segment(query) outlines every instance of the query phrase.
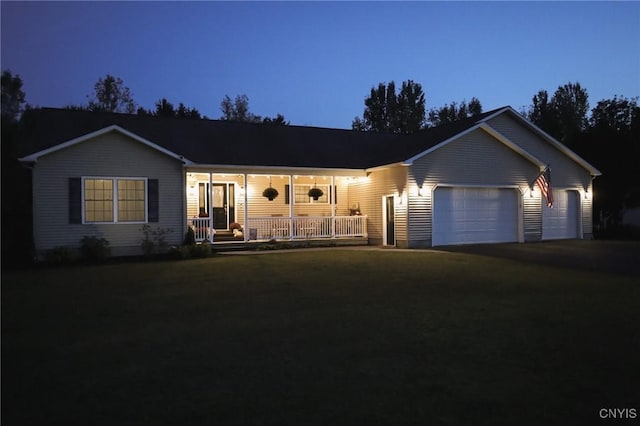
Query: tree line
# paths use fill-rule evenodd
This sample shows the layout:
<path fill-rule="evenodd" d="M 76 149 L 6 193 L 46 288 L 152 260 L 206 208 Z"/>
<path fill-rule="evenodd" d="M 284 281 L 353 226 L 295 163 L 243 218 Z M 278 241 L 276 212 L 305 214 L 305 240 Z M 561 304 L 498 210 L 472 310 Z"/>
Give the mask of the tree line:
<path fill-rule="evenodd" d="M 430 109 L 427 114 L 425 96 L 422 85 L 411 80 L 403 81 L 397 94 L 394 80 L 388 83 L 379 83 L 377 87 L 372 87 L 369 95 L 364 100 L 365 107 L 362 117 L 355 117 L 352 123 L 352 129 L 358 131 L 370 131 L 382 133 L 410 134 L 429 127 L 434 127 L 478 115 L 482 113 L 482 106 L 479 100 L 473 96 L 469 104 L 464 99 L 461 103 L 452 102 L 441 107 Z"/>
<path fill-rule="evenodd" d="M 131 90 L 124 83 L 122 79 L 108 74 L 103 78 L 99 78 L 95 84 L 92 94 L 87 96 L 88 100 L 87 104 L 79 105 L 74 104 L 66 106 L 67 109 L 100 112 L 123 113 L 150 116 L 199 119 L 208 119 L 195 108 L 186 106 L 182 101 L 176 106 L 164 97 L 156 101 L 153 109 L 147 109 L 135 103 Z M 226 94 L 219 105 L 222 112 L 221 120 L 287 125 L 289 124 L 281 113 L 273 117 L 262 117 L 249 112 L 249 98 L 245 95 L 239 95 L 233 100 Z"/>

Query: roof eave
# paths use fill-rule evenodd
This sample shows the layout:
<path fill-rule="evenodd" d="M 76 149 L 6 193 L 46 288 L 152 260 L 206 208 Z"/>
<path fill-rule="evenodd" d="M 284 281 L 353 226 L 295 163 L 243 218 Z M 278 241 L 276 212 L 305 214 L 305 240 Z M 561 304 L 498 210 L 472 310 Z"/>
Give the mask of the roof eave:
<path fill-rule="evenodd" d="M 272 166 L 217 164 L 213 164 L 193 163 L 185 164 L 185 168 L 189 171 L 195 171 L 220 172 L 244 174 L 262 174 L 305 175 L 312 175 L 320 173 L 329 175 L 340 176 L 367 176 L 367 169 L 338 168 L 328 167 L 327 168 L 319 167 L 306 167 L 279 165 Z"/>
<path fill-rule="evenodd" d="M 405 161 L 400 161 L 402 162 L 398 162 L 386 164 L 381 165 L 367 168 L 366 171 L 367 173 L 384 170 L 387 169 L 394 167 L 407 167 L 412 165 L 413 164 Z"/>

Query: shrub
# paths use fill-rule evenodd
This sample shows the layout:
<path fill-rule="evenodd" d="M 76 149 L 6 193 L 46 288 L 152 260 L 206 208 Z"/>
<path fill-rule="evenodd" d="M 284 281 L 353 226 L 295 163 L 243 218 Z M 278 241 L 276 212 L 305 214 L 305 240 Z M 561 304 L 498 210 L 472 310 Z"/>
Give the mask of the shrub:
<path fill-rule="evenodd" d="M 181 245 L 179 246 L 173 246 L 169 249 L 169 253 L 172 258 L 180 260 L 185 259 L 189 259 L 191 256 L 192 247 L 195 247 L 193 246 L 185 245 Z"/>
<path fill-rule="evenodd" d="M 195 237 L 195 232 L 193 228 L 194 227 L 189 226 L 184 238 L 183 245 L 188 246 L 194 245 L 196 244 Z"/>
<path fill-rule="evenodd" d="M 93 236 L 85 236 L 81 241 L 81 252 L 84 259 L 91 262 L 104 262 L 111 256 L 111 250 L 109 246 L 109 241 L 106 239 Z"/>
<path fill-rule="evenodd" d="M 64 246 L 59 246 L 50 250 L 45 253 L 45 261 L 50 264 L 55 265 L 67 265 L 72 263 L 74 259 L 73 252 L 71 248 Z"/>
<path fill-rule="evenodd" d="M 212 248 L 210 243 L 208 242 L 203 242 L 203 243 L 190 246 L 190 251 L 192 256 L 196 258 L 203 258 L 209 256 L 212 252 Z"/>
<path fill-rule="evenodd" d="M 173 231 L 169 228 L 164 229 L 159 227 L 153 230 L 150 225 L 146 224 L 142 228 L 142 230 L 144 237 L 141 242 L 141 247 L 145 256 L 150 256 L 154 254 L 166 252 L 168 245 L 166 241 L 166 236 Z"/>

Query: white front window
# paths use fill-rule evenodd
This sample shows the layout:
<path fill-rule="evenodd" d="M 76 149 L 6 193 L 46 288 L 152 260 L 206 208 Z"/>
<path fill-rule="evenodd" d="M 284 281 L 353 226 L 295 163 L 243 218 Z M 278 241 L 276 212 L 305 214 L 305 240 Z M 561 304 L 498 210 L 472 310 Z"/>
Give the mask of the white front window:
<path fill-rule="evenodd" d="M 146 222 L 147 200 L 147 180 L 142 178 L 97 178 L 83 178 L 83 202 L 84 222 L 87 223 Z"/>

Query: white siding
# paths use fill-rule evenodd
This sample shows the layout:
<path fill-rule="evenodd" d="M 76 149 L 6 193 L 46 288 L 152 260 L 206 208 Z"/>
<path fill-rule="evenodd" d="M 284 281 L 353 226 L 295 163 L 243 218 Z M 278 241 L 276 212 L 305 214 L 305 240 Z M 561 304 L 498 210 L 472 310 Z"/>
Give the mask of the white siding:
<path fill-rule="evenodd" d="M 540 191 L 536 189 L 532 194 L 528 188 L 523 195 L 523 223 L 524 241 L 529 242 L 540 241 L 542 234 L 542 211 L 541 207 L 542 203 Z"/>
<path fill-rule="evenodd" d="M 368 178 L 359 180 L 349 185 L 349 206 L 359 205 L 363 215 L 368 215 L 368 232 L 370 241 L 374 244 L 381 244 L 383 239 L 383 229 L 382 196 L 396 195 L 395 212 L 395 236 L 398 246 L 408 246 L 408 215 L 407 172 L 407 168 L 403 166 L 395 166 L 387 169 L 383 169 L 371 172 Z"/>
<path fill-rule="evenodd" d="M 134 253 L 138 251 L 142 237 L 141 224 L 69 224 L 69 178 L 88 176 L 123 177 L 143 177 L 159 180 L 159 211 L 160 222 L 149 224 L 154 228 L 158 227 L 172 229 L 167 239 L 171 245 L 183 241 L 184 217 L 183 170 L 181 162 L 118 133 L 112 132 L 96 138 L 44 156 L 39 159 L 33 170 L 34 234 L 36 250 L 41 251 L 59 246 L 78 247 L 83 236 L 105 237 L 110 243 L 113 255 Z"/>
<path fill-rule="evenodd" d="M 276 215 L 289 216 L 291 205 L 286 203 L 286 185 L 290 185 L 290 176 L 271 176 L 271 186 L 279 192 L 278 197 L 271 201 L 262 196 L 263 190 L 270 186 L 270 176 L 262 175 L 250 175 L 248 179 L 248 209 L 249 217 L 262 217 Z M 331 216 L 332 212 L 331 203 L 297 203 L 293 202 L 293 216 L 299 215 L 316 216 Z M 349 215 L 349 210 L 347 180 L 341 177 L 335 177 L 334 183 L 338 192 L 337 196 L 336 215 Z M 329 187 L 331 183 L 331 176 L 293 176 L 293 185 L 300 185 Z"/>

